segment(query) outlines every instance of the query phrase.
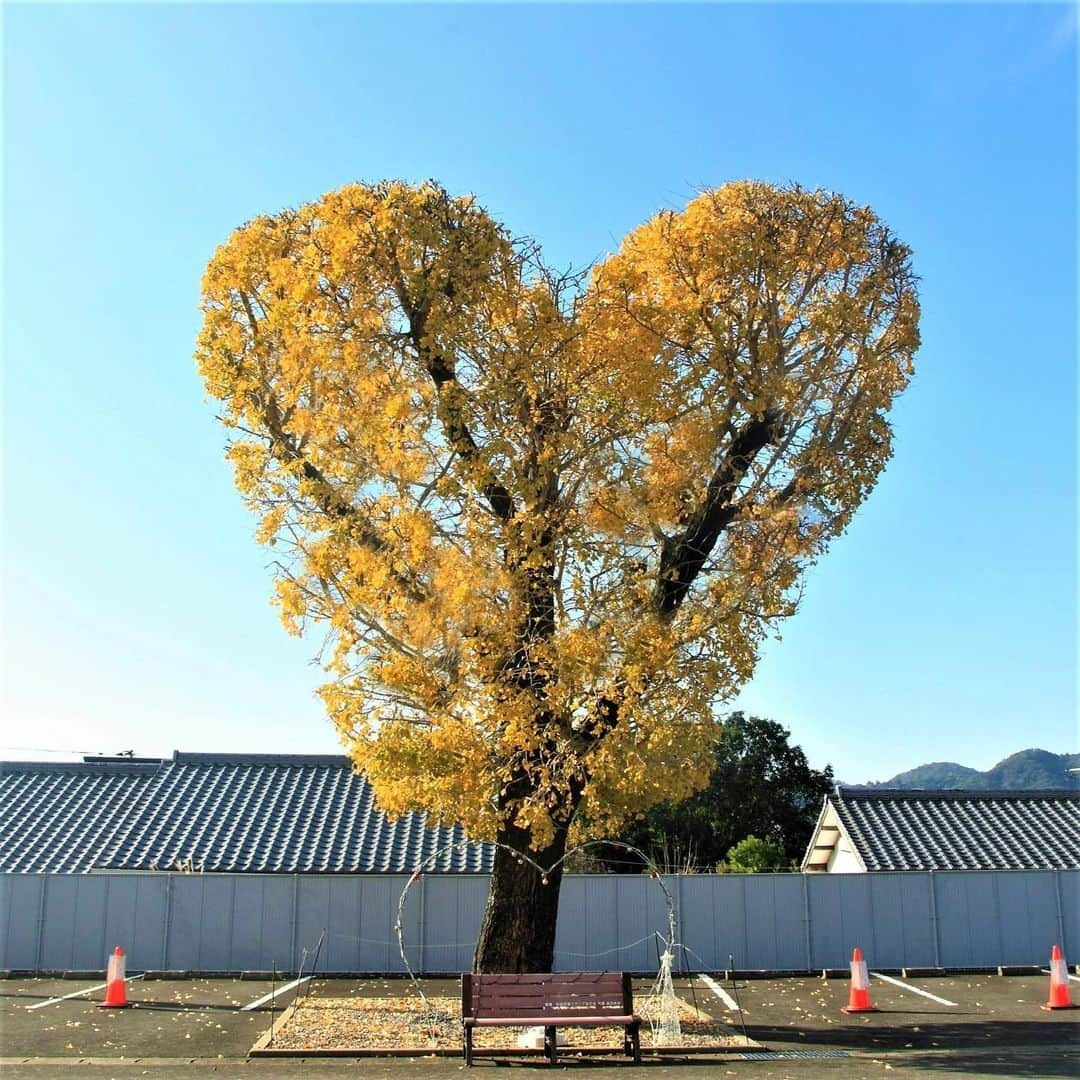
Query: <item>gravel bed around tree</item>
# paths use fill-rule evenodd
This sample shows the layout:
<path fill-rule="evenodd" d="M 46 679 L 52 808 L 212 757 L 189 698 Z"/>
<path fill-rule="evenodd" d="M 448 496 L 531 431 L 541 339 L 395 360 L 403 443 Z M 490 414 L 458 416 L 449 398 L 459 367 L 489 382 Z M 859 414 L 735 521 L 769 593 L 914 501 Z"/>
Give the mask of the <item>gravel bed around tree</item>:
<path fill-rule="evenodd" d="M 460 1051 L 462 1044 L 460 1000 L 447 997 L 430 997 L 427 1008 L 416 995 L 392 997 L 311 997 L 299 1003 L 275 1025 L 271 1047 L 282 1050 L 317 1050 Z M 756 1045 L 731 1028 L 680 998 L 680 1023 L 683 1035 L 681 1046 L 698 1050 L 710 1048 L 725 1049 Z M 565 1036 L 567 1054 L 577 1049 L 622 1049 L 623 1028 L 613 1027 L 560 1029 L 560 1037 Z M 523 1028 L 488 1028 L 475 1031 L 473 1042 L 477 1051 L 516 1050 Z M 657 1049 L 648 1020 L 652 1003 L 646 1000 L 635 1007 L 644 1020 L 641 1038 L 642 1050 Z"/>

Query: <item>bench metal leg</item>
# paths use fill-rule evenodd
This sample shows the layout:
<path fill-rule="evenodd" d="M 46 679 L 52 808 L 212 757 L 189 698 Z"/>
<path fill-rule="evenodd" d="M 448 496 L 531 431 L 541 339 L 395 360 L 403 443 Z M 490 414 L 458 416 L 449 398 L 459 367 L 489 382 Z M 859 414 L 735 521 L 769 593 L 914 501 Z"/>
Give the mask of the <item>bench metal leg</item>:
<path fill-rule="evenodd" d="M 556 1028 L 552 1026 L 545 1028 L 545 1048 L 550 1065 L 555 1066 L 557 1063 L 557 1045 Z"/>
<path fill-rule="evenodd" d="M 641 1064 L 640 1037 L 639 1027 L 635 1025 L 630 1028 L 630 1037 L 631 1045 L 630 1052 L 635 1064 Z"/>
<path fill-rule="evenodd" d="M 472 1066 L 472 1028 L 467 1026 L 464 1030 L 464 1044 L 463 1049 L 465 1062 L 466 1066 Z"/>

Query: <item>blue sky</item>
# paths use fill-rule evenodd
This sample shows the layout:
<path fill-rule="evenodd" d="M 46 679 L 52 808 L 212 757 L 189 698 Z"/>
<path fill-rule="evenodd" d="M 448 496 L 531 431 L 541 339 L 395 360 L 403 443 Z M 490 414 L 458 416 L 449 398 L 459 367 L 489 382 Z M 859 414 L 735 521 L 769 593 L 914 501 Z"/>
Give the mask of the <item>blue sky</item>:
<path fill-rule="evenodd" d="M 588 264 L 662 206 L 682 206 L 698 187 L 745 177 L 829 187 L 872 206 L 914 250 L 925 312 L 917 378 L 895 412 L 895 456 L 876 491 L 808 580 L 803 608 L 766 652 L 741 705 L 785 723 L 818 768 L 830 761 L 843 780 L 882 779 L 927 760 L 957 760 L 982 769 L 1020 748 L 1077 749 L 1076 255 L 1076 9 L 1064 5 L 872 6 L 65 6 L 8 4 L 3 10 L 3 430 L 4 758 L 44 757 L 40 750 L 337 752 L 334 736 L 315 699 L 317 639 L 288 639 L 269 604 L 270 577 L 222 458 L 223 441 L 191 362 L 201 269 L 236 224 L 358 179 L 438 177 L 451 191 L 471 191 L 516 233 L 538 237 L 553 264 Z"/>

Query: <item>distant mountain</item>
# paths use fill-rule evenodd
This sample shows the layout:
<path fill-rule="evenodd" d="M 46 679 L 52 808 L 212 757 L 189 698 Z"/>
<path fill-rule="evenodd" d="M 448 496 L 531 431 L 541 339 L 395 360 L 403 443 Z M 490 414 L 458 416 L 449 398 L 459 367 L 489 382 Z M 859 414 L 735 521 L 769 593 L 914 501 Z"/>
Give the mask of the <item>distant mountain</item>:
<path fill-rule="evenodd" d="M 1041 749 L 1027 749 L 1009 756 L 985 772 L 951 762 L 925 764 L 899 774 L 888 781 L 849 786 L 859 788 L 878 788 L 957 790 L 1054 789 L 1080 789 L 1080 775 L 1069 773 L 1068 769 L 1080 767 L 1080 754 L 1055 754 Z"/>

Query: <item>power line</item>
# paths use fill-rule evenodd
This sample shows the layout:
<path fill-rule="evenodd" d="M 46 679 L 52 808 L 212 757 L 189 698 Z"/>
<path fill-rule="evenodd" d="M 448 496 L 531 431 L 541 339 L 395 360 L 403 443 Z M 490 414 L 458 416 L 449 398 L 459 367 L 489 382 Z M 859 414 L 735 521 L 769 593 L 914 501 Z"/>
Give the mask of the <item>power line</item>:
<path fill-rule="evenodd" d="M 35 748 L 16 746 L 2 746 L 0 750 L 11 751 L 41 753 L 72 754 L 87 755 L 100 754 L 102 751 L 71 749 L 41 748 Z"/>

